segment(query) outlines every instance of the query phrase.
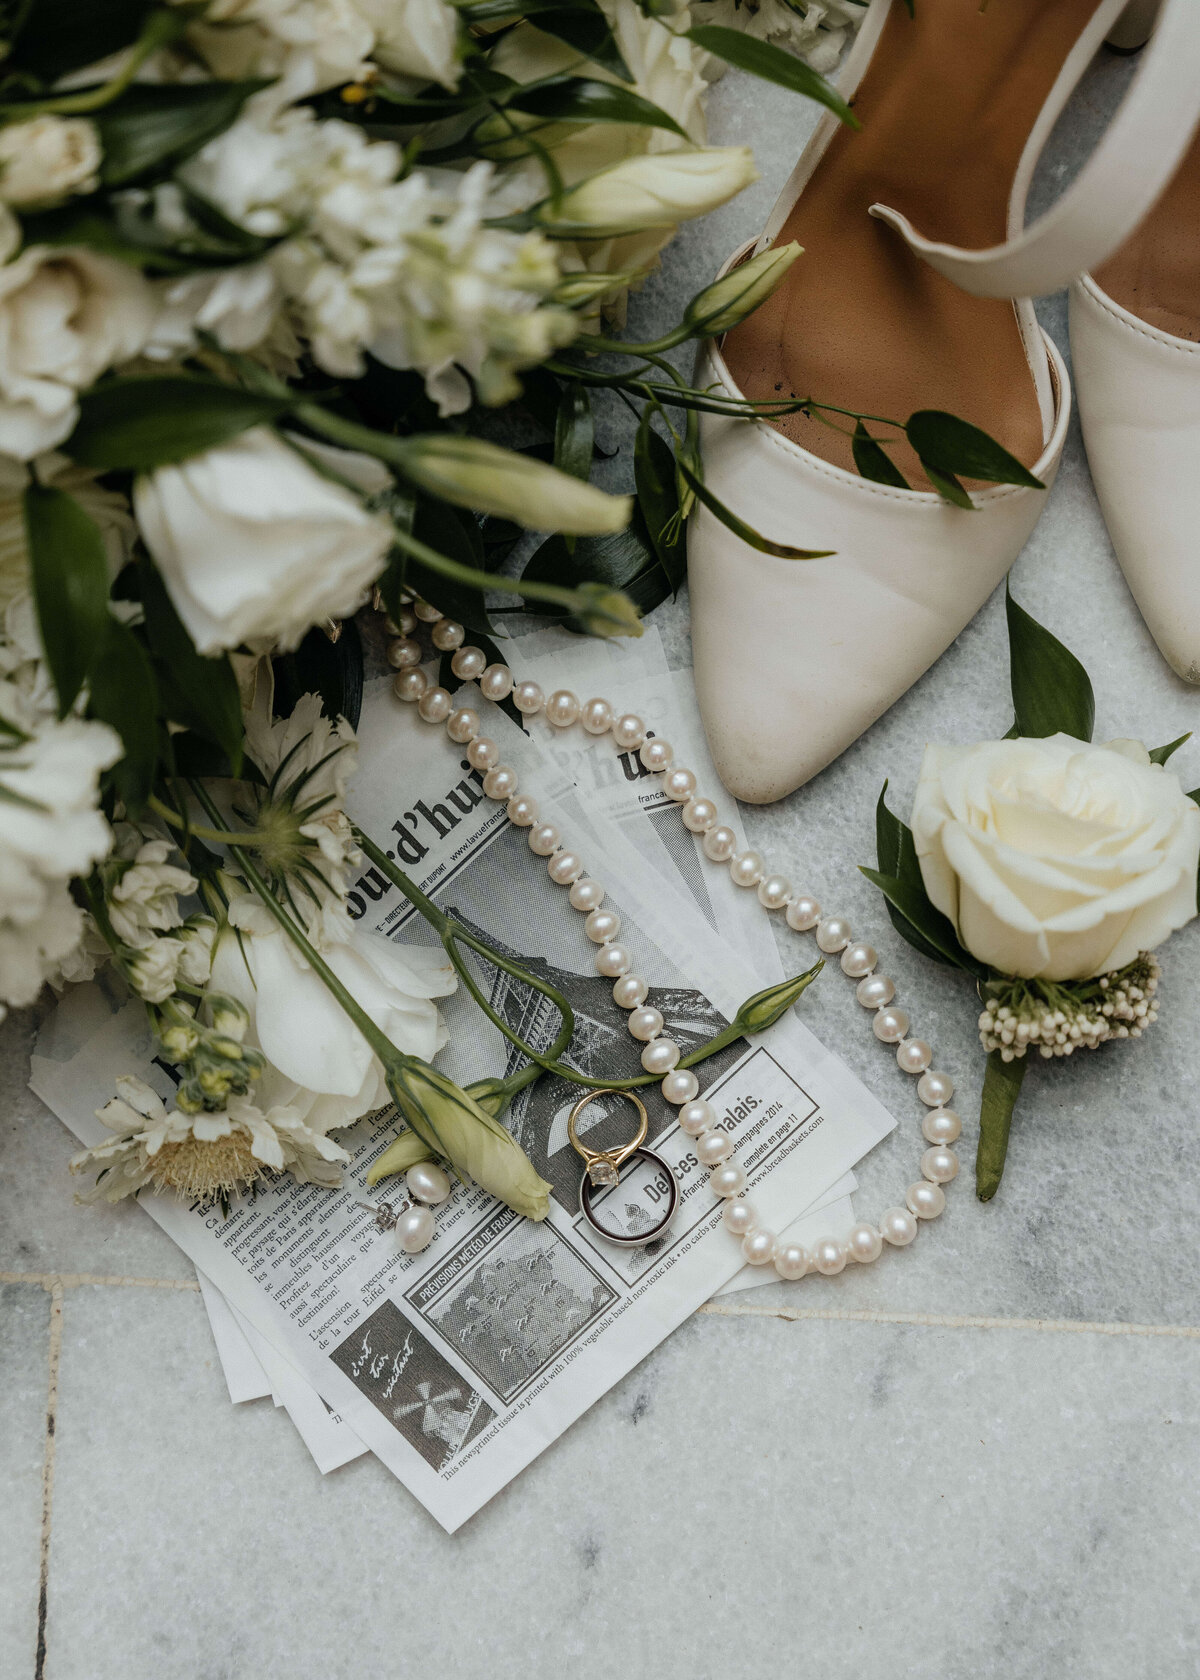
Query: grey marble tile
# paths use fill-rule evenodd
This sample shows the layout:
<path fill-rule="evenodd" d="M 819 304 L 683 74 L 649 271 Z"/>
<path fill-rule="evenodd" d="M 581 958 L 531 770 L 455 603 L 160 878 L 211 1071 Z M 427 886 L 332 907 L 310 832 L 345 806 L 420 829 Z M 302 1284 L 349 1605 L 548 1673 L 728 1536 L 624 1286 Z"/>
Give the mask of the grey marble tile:
<path fill-rule="evenodd" d="M 178 1248 L 141 1209 L 134 1204 L 79 1206 L 73 1200 L 79 1182 L 69 1174 L 68 1163 L 79 1146 L 63 1124 L 27 1087 L 37 1017 L 34 1011 L 14 1012 L 0 1027 L 0 1215 L 0 1271 L 42 1273 L 51 1271 L 165 1278 L 193 1277 L 195 1272 Z"/>
<path fill-rule="evenodd" d="M 214 1366 L 199 1299 L 179 1293 L 81 1288 L 66 1299 L 46 1672 L 56 1680 L 263 1680 L 308 1675 L 578 1676 L 804 1673 L 844 1680 L 871 1671 L 923 1680 L 1125 1680 L 1129 1673 L 1190 1674 L 1197 1646 L 1197 1345 L 1196 1340 L 702 1317 L 687 1324 L 456 1537 L 446 1537 L 377 1464 L 363 1460 L 321 1482 L 285 1422 L 265 1405 L 230 1409 Z"/>
<path fill-rule="evenodd" d="M 33 1680 L 37 1647 L 43 1471 L 49 1377 L 49 1294 L 38 1286 L 0 1285 L 0 1485 L 3 1489 L 0 1526 L 0 1672 L 12 1680 Z"/>

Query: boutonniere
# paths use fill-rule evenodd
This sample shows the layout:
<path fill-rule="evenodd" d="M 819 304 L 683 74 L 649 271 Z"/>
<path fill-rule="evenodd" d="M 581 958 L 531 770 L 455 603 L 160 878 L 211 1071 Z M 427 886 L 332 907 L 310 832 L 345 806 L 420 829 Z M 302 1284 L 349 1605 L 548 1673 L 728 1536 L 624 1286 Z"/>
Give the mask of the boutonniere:
<path fill-rule="evenodd" d="M 1093 744 L 1094 700 L 1089 676 L 1074 655 L 1007 595 L 1014 724 L 1004 738 L 962 746 L 927 746 L 909 828 L 886 807 L 884 787 L 877 809 L 877 868 L 862 871 L 885 895 L 893 925 L 919 952 L 972 976 L 980 999 L 979 1038 L 987 1055 L 976 1166 L 977 1195 L 985 1201 L 994 1197 L 1003 1174 L 1012 1116 L 1029 1065 L 1140 1037 L 1156 1018 L 1160 967 L 1153 952 L 1196 914 L 1200 852 L 1200 789 L 1186 793 L 1166 762 L 1189 735 L 1153 750 L 1132 739 Z"/>

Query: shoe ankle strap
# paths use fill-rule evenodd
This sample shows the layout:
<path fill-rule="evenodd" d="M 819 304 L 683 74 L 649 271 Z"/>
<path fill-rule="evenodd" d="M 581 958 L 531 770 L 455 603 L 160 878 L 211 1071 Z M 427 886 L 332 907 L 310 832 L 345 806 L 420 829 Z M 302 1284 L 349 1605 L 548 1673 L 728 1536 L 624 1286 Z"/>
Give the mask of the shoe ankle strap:
<path fill-rule="evenodd" d="M 915 253 L 970 294 L 1018 299 L 1054 292 L 1103 261 L 1125 241 L 1173 176 L 1200 122 L 1200 0 L 1164 0 L 1155 31 L 1127 93 L 1097 149 L 1053 207 L 1028 226 L 1023 226 L 1026 197 L 1038 158 L 1058 118 L 1096 51 L 1127 8 L 1128 0 L 1103 0 L 1064 64 L 1023 152 L 1010 203 L 1008 240 L 985 250 L 966 249 L 926 239 L 901 213 L 877 202 L 868 213 L 894 227 Z"/>

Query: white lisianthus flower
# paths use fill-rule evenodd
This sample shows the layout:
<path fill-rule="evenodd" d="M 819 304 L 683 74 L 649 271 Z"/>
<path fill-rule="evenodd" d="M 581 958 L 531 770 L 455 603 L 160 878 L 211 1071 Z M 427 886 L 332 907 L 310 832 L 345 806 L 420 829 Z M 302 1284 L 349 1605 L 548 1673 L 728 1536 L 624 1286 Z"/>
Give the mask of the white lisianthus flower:
<path fill-rule="evenodd" d="M 96 188 L 102 153 L 95 125 L 85 119 L 45 114 L 0 128 L 0 199 L 17 207 L 52 204 L 74 193 L 88 193 Z"/>
<path fill-rule="evenodd" d="M 696 218 L 719 206 L 759 178 L 752 151 L 747 146 L 674 151 L 629 158 L 586 179 L 565 193 L 556 204 L 548 200 L 539 215 L 546 225 L 576 232 L 580 238 L 608 238 L 627 232 L 672 228 L 681 221 Z"/>
<path fill-rule="evenodd" d="M 369 74 L 374 31 L 353 0 L 211 0 L 203 16 L 188 29 L 188 40 L 215 76 L 226 81 L 258 76 L 281 78 L 269 96 L 278 100 L 296 100 Z"/>
<path fill-rule="evenodd" d="M 312 624 L 352 614 L 362 604 L 391 544 L 391 522 L 366 508 L 358 494 L 312 468 L 304 456 L 263 426 L 202 454 L 137 478 L 133 500 L 140 528 L 182 622 L 200 653 L 209 654 L 248 643 L 294 648 Z M 379 494 L 392 484 L 389 473 L 372 458 L 304 441 L 305 453 L 338 478 L 350 480 L 369 494 Z"/>
<path fill-rule="evenodd" d="M 1144 746 L 1128 740 L 1093 746 L 1059 733 L 1046 739 L 1001 740 L 964 747 L 930 746 L 926 750 L 912 816 L 913 835 L 925 888 L 933 904 L 953 921 L 965 948 L 999 974 L 1056 980 L 1080 980 L 1123 968 L 1141 952 L 1149 952 L 1195 916 L 1200 842 L 1200 809 L 1166 768 L 1153 764 Z"/>
<path fill-rule="evenodd" d="M 866 0 L 692 0 L 691 13 L 696 24 L 715 24 L 744 30 L 747 34 L 787 46 L 821 73 L 829 73 L 837 64 L 848 36 L 855 30 L 866 12 Z"/>
<path fill-rule="evenodd" d="M 169 861 L 176 849 L 168 839 L 157 837 L 146 839 L 134 828 L 121 833 L 113 856 L 105 870 L 107 912 L 114 931 L 122 942 L 133 949 L 144 949 L 154 944 L 160 934 L 174 931 L 180 923 L 178 899 L 195 893 L 199 883 L 188 871 Z"/>
<path fill-rule="evenodd" d="M 419 83 L 436 82 L 447 88 L 456 87 L 460 70 L 458 49 L 459 21 L 455 8 L 444 0 L 353 0 L 354 8 L 374 31 L 375 41 L 372 57 L 382 67 L 396 75 Z"/>
<path fill-rule="evenodd" d="M 243 1097 L 232 1097 L 223 1112 L 188 1114 L 167 1107 L 149 1085 L 133 1076 L 117 1080 L 117 1096 L 96 1113 L 113 1134 L 112 1139 L 72 1158 L 72 1172 L 101 1172 L 96 1184 L 78 1200 L 116 1202 L 149 1186 L 156 1190 L 172 1190 L 183 1200 L 240 1192 L 272 1173 L 288 1171 L 299 1183 L 337 1184 L 349 1156 L 341 1147 L 306 1123 L 299 1111 L 281 1103 L 265 1110 Z"/>
<path fill-rule="evenodd" d="M 10 229 L 6 240 L 0 232 L 0 245 L 9 259 L 0 266 L 0 452 L 27 460 L 65 440 L 77 420 L 77 395 L 109 368 L 137 355 L 149 336 L 156 312 L 152 287 L 132 266 L 82 248 L 31 246 L 12 256 L 15 242 Z"/>
<path fill-rule="evenodd" d="M 110 850 L 113 834 L 97 806 L 99 776 L 123 755 L 121 738 L 105 724 L 77 719 L 31 718 L 22 696 L 9 691 L 0 697 L 0 714 L 7 726 L 0 729 L 0 864 L 0 1019 L 6 1007 L 32 1004 L 43 983 L 70 965 L 85 933 L 84 915 L 68 891 L 71 878 L 85 873 Z"/>
<path fill-rule="evenodd" d="M 95 474 L 57 453 L 48 453 L 27 464 L 0 454 L 0 614 L 30 590 L 29 564 L 23 495 L 33 473 L 39 483 L 68 492 L 98 525 L 103 540 L 111 576 L 115 576 L 131 553 L 137 530 L 125 496 L 98 483 Z"/>

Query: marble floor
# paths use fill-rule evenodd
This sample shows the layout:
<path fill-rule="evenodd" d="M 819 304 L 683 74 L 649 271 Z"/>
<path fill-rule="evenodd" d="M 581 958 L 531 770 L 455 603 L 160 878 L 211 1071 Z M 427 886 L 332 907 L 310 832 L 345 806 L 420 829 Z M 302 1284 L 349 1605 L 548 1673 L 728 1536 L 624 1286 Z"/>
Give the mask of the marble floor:
<path fill-rule="evenodd" d="M 290 1425 L 265 1402 L 230 1407 L 193 1276 L 177 1250 L 138 1208 L 75 1208 L 65 1170 L 73 1142 L 25 1087 L 34 1021 L 15 1017 L 0 1031 L 0 1510 L 0 1673 L 8 1680 L 271 1680 L 368 1675 L 675 1677 L 772 1672 L 849 1680 L 868 1672 L 936 1680 L 1186 1680 L 1200 1667 L 1200 1303 L 1195 1262 L 1200 923 L 1166 952 L 1162 1017 L 1146 1043 L 1055 1066 L 1028 1081 L 1001 1196 L 985 1208 L 959 1183 L 942 1220 L 875 1268 L 752 1291 L 697 1314 L 456 1536 L 448 1537 L 379 1465 L 363 1459 L 322 1480 Z M 748 819 L 761 849 L 875 939 L 973 1114 L 980 1089 L 970 993 L 899 944 L 854 864 L 872 859 L 872 807 L 886 775 L 903 810 L 925 741 L 999 734 L 1005 724 L 1006 648 L 999 597 L 896 708 L 811 786 Z M 1089 665 L 1099 696 L 1098 734 L 1166 740 L 1200 724 L 1200 697 L 1164 666 L 1121 582 L 1075 432 L 1045 516 L 1013 572 L 1014 593 Z M 711 96 L 713 138 L 754 143 L 765 178 L 737 204 L 681 236 L 666 272 L 636 301 L 634 320 L 646 338 L 763 217 L 807 130 L 805 107 L 728 77 Z M 844 987 L 813 987 L 804 1017 L 899 1114 L 900 1128 L 860 1167 L 859 1207 L 877 1214 L 913 1174 L 917 1122 Z M 1113 60 L 1093 79 L 1049 165 L 1048 191 L 1071 169 L 1126 67 Z M 688 662 L 686 600 L 657 614 L 676 663 Z M 1064 300 L 1048 300 L 1044 319 L 1065 348 Z M 1180 754 L 1186 787 L 1200 783 L 1200 744 Z"/>

